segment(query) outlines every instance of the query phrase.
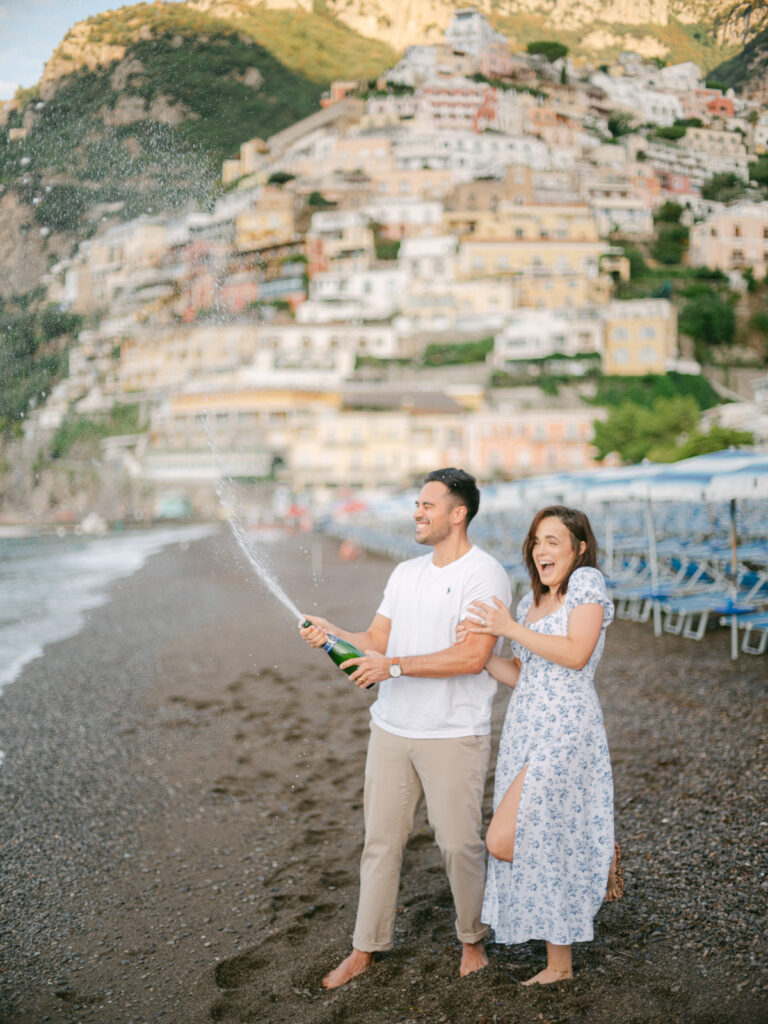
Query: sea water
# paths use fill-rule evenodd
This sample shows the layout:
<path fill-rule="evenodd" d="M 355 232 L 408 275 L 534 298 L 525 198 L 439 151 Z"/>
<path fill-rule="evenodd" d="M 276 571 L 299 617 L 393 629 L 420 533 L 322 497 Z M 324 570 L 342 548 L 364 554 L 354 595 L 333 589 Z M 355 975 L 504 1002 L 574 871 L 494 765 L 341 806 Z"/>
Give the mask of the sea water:
<path fill-rule="evenodd" d="M 63 536 L 47 535 L 18 538 L 0 537 L 0 689 L 16 679 L 25 665 L 40 655 L 47 644 L 75 635 L 82 628 L 85 612 L 105 602 L 110 584 L 136 572 L 152 554 L 171 544 L 186 543 L 210 534 L 218 528 L 208 525 L 191 525 L 115 533 L 97 537 L 67 535 Z"/>

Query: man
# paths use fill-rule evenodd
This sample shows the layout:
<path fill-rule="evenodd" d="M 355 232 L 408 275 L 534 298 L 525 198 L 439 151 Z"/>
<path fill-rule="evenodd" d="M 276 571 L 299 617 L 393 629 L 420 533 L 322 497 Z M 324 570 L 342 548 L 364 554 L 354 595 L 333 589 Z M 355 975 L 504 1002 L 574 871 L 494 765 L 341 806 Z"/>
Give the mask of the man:
<path fill-rule="evenodd" d="M 496 684 L 484 669 L 497 638 L 477 633 L 454 647 L 455 630 L 474 600 L 490 601 L 494 595 L 508 605 L 511 598 L 509 579 L 501 564 L 468 540 L 467 529 L 480 504 L 475 479 L 463 470 L 448 468 L 429 473 L 417 498 L 414 516 L 417 542 L 432 548 L 432 553 L 400 563 L 391 574 L 378 610 L 366 632 L 347 632 L 316 616 L 307 616 L 315 624 L 300 631 L 310 646 L 321 646 L 328 631 L 366 651 L 351 677 L 361 689 L 379 683 L 377 699 L 371 709 L 371 734 L 365 771 L 365 841 L 361 864 L 361 886 L 352 953 L 322 980 L 325 988 L 337 988 L 371 967 L 376 951 L 391 949 L 403 851 L 422 795 L 446 867 L 456 910 L 456 930 L 462 944 L 461 977 L 487 966 L 484 942 L 488 929 L 480 920 L 485 878 L 485 850 L 481 835 L 481 808 L 489 758 L 491 707 Z"/>

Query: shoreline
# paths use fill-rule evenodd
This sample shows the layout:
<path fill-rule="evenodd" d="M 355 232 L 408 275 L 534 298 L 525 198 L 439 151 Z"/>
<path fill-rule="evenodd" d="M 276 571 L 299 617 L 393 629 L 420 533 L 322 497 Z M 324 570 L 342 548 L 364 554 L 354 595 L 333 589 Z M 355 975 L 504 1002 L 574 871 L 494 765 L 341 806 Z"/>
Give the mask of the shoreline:
<path fill-rule="evenodd" d="M 695 642 L 667 635 L 655 640 L 646 626 L 619 621 L 610 627 L 598 684 L 614 767 L 617 820 L 627 886 L 624 901 L 601 908 L 593 942 L 575 947 L 576 980 L 535 992 L 517 985 L 542 961 L 542 943 L 489 947 L 490 967 L 460 982 L 448 884 L 422 808 L 406 850 L 394 949 L 365 975 L 332 994 L 320 989 L 321 975 L 348 951 L 357 893 L 357 866 L 362 836 L 361 787 L 370 698 L 353 689 L 323 654 L 306 649 L 294 635 L 295 626 L 244 567 L 232 540 L 223 534 L 153 554 L 137 573 L 112 585 L 108 602 L 88 612 L 82 632 L 49 646 L 0 696 L 0 836 L 2 840 L 0 1019 L 4 1024 L 103 1024 L 253 1020 L 292 1024 L 398 1024 L 405 1021 L 538 1021 L 542 1019 L 644 1024 L 758 1024 L 766 1018 L 768 982 L 759 939 L 766 909 L 761 867 L 768 824 L 764 824 L 765 658 L 740 658 L 734 669 L 720 635 Z M 369 554 L 347 563 L 337 557 L 338 541 L 306 535 L 270 541 L 267 556 L 296 605 L 354 628 L 365 628 L 375 610 L 392 563 Z M 506 704 L 506 692 L 495 699 L 493 758 Z"/>

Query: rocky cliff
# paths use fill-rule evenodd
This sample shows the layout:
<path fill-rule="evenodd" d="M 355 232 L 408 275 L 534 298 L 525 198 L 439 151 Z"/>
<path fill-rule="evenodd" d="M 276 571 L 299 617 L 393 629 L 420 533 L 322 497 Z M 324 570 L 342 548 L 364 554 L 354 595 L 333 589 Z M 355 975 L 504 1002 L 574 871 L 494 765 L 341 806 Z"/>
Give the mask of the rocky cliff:
<path fill-rule="evenodd" d="M 768 7 L 763 0 L 475 0 L 473 5 L 510 38 L 524 44 L 534 38 L 556 38 L 566 43 L 578 55 L 599 59 L 624 47 L 673 60 L 697 59 L 710 66 L 734 52 L 768 24 Z M 413 44 L 440 41 L 455 9 L 469 5 L 455 0 L 323 0 L 318 6 L 362 36 L 383 41 L 398 52 Z M 313 8 L 312 0 L 188 0 L 195 9 L 240 18 L 250 11 L 270 9 L 309 11 Z"/>

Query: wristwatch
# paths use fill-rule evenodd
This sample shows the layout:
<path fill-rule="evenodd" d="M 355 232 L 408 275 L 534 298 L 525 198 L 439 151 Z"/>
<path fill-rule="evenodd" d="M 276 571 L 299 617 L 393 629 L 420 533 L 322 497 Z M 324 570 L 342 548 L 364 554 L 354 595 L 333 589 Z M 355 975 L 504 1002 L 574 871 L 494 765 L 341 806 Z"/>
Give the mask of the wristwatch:
<path fill-rule="evenodd" d="M 402 674 L 402 669 L 399 658 L 393 658 L 389 666 L 388 672 L 390 677 L 395 678 L 399 678 Z"/>

